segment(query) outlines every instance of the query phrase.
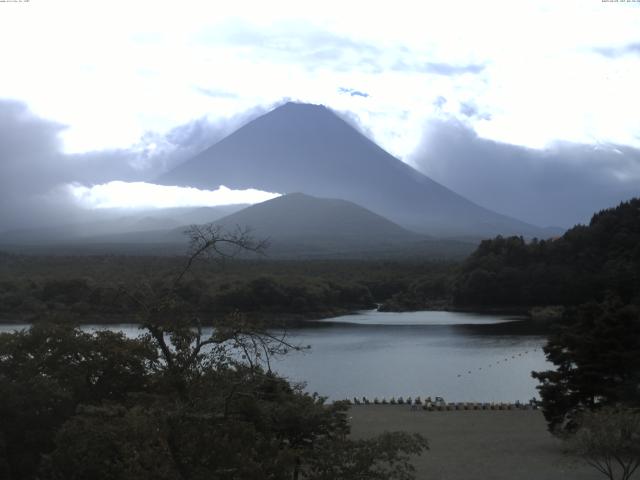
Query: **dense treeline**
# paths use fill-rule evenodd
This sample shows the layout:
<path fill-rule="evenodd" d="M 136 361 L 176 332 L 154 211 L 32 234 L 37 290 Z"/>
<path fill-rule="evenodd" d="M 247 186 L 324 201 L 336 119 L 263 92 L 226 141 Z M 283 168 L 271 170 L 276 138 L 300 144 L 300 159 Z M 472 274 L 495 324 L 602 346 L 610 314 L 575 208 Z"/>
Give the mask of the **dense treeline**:
<path fill-rule="evenodd" d="M 449 294 L 454 265 L 449 263 L 368 261 L 254 261 L 235 259 L 229 262 L 203 262 L 192 269 L 176 293 L 182 301 L 206 320 L 211 316 L 239 310 L 263 315 L 278 314 L 292 314 L 309 317 L 330 315 L 352 310 L 372 308 L 378 303 L 389 302 L 390 308 L 407 309 L 406 305 L 419 307 L 432 298 L 446 298 Z M 183 264 L 184 258 L 103 256 L 53 257 L 5 255 L 0 260 L 0 318 L 13 321 L 28 321 L 53 313 L 75 314 L 81 321 L 105 321 L 112 317 L 119 319 L 136 311 L 137 306 L 131 295 L 144 290 L 169 288 L 173 277 Z"/>
<path fill-rule="evenodd" d="M 406 288 L 394 294 L 389 298 L 380 306 L 380 310 L 385 311 L 414 311 L 433 308 L 449 308 L 451 304 L 451 294 L 453 282 L 455 278 L 455 270 L 452 268 L 448 270 L 437 272 L 431 272 L 418 276 L 409 283 Z"/>
<path fill-rule="evenodd" d="M 625 303 L 640 303 L 640 199 L 633 199 L 614 208 L 601 211 L 593 216 L 588 226 L 577 225 L 558 239 L 525 241 L 522 237 L 497 238 L 483 241 L 478 248 L 462 265 L 453 290 L 453 300 L 456 305 L 496 306 L 559 305 L 577 305 L 593 300 L 602 301 L 608 293 L 617 295 Z"/>
<path fill-rule="evenodd" d="M 616 294 L 625 302 L 640 303 L 640 200 L 635 199 L 594 215 L 588 226 L 576 226 L 557 239 L 525 241 L 522 237 L 499 237 L 483 241 L 472 255 L 460 265 L 448 262 L 410 261 L 302 260 L 236 260 L 226 263 L 204 262 L 192 271 L 177 294 L 203 317 L 238 310 L 250 313 L 271 314 L 293 314 L 308 317 L 327 316 L 350 310 L 365 309 L 381 303 L 384 310 L 417 310 L 426 308 L 473 307 L 522 307 L 538 305 L 578 305 L 591 300 L 602 301 L 608 292 Z M 123 316 L 135 311 L 135 305 L 128 294 L 141 289 L 166 287 L 183 262 L 183 257 L 117 256 L 25 256 L 0 253 L 0 318 L 13 321 L 30 320 L 51 313 L 71 313 L 83 318 L 105 321 L 108 316 Z"/>

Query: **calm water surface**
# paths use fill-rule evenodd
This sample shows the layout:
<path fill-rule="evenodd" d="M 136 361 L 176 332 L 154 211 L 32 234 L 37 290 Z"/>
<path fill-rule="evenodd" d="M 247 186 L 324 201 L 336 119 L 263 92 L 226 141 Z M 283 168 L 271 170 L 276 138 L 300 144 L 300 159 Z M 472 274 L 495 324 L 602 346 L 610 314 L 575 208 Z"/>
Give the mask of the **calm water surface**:
<path fill-rule="evenodd" d="M 542 336 L 508 334 L 501 331 L 498 324 L 514 319 L 504 316 L 432 311 L 395 313 L 367 311 L 358 314 L 331 318 L 318 323 L 313 327 L 296 328 L 288 331 L 288 340 L 295 344 L 312 346 L 309 351 L 293 352 L 272 362 L 273 369 L 295 382 L 306 381 L 308 391 L 339 399 L 365 396 L 369 399 L 396 396 L 442 396 L 448 401 L 525 401 L 537 395 L 536 384 L 530 375 L 531 370 L 545 370 L 552 367 L 546 361 L 541 348 L 545 341 Z M 109 328 L 122 331 L 131 336 L 137 336 L 140 332 L 135 324 L 91 325 L 84 327 L 89 330 Z M 21 326 L 0 326 L 0 331 L 12 330 Z"/>

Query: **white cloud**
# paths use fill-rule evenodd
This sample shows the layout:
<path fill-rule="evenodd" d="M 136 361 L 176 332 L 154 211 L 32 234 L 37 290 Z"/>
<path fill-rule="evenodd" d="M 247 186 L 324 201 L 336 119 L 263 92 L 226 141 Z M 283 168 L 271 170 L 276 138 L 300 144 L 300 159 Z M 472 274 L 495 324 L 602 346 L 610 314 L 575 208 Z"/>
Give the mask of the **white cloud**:
<path fill-rule="evenodd" d="M 241 190 L 233 190 L 221 185 L 217 190 L 201 190 L 189 187 L 165 186 L 142 182 L 131 182 L 114 181 L 89 187 L 78 184 L 70 184 L 66 186 L 68 192 L 80 206 L 90 209 L 125 208 L 132 209 L 213 206 L 260 203 L 280 196 L 280 194 L 251 189 Z"/>
<path fill-rule="evenodd" d="M 291 0 L 218 2 L 197 1 L 159 2 L 153 0 L 97 2 L 61 0 L 2 5 L 0 16 L 1 65 L 0 96 L 24 100 L 37 114 L 70 126 L 61 134 L 67 152 L 130 147 L 147 131 L 161 132 L 205 115 L 213 120 L 234 115 L 257 105 L 269 105 L 284 97 L 323 104 L 358 115 L 382 146 L 403 158 L 415 148 L 425 122 L 441 113 L 433 106 L 435 98 L 446 97 L 448 114 L 458 115 L 457 106 L 473 101 L 484 115 L 469 121 L 483 137 L 536 148 L 560 140 L 586 142 L 613 142 L 640 147 L 640 97 L 636 93 L 640 78 L 640 60 L 637 55 L 606 59 L 596 48 L 621 48 L 640 39 L 640 3 L 617 3 L 579 0 L 419 2 L 400 0 L 393 3 L 331 0 L 313 4 Z M 452 65 L 452 71 L 470 64 L 486 66 L 479 74 L 439 75 L 422 68 L 429 64 Z M 341 96 L 337 90 L 342 86 L 370 93 L 366 99 Z M 205 91 L 224 92 L 221 96 L 207 95 Z"/>

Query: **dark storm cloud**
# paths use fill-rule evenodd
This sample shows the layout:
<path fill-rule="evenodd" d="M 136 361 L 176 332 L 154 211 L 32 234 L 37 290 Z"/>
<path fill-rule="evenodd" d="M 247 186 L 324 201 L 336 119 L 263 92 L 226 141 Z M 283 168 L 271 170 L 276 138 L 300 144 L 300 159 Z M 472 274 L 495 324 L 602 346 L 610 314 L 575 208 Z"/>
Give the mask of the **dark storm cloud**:
<path fill-rule="evenodd" d="M 618 47 L 599 47 L 594 49 L 595 52 L 609 58 L 618 58 L 627 55 L 640 55 L 640 42 L 637 42 Z"/>
<path fill-rule="evenodd" d="M 42 222 L 59 213 L 67 218 L 71 216 L 70 207 L 65 201 L 59 202 L 59 196 L 52 198 L 47 195 L 56 186 L 66 181 L 67 175 L 59 166 L 65 164 L 65 157 L 61 153 L 61 145 L 58 135 L 66 128 L 60 124 L 35 117 L 22 103 L 10 100 L 0 100 L 0 231 L 28 225 L 32 222 Z"/>
<path fill-rule="evenodd" d="M 472 129 L 455 120 L 433 122 L 429 124 L 422 144 L 411 158 L 412 163 L 428 176 L 481 205 L 538 225 L 567 227 L 579 222 L 587 222 L 594 212 L 640 194 L 640 151 L 629 147 L 608 145 L 599 147 L 581 144 L 559 143 L 546 150 L 535 150 L 480 138 Z"/>
<path fill-rule="evenodd" d="M 64 160 L 60 152 L 61 147 L 58 136 L 65 126 L 38 118 L 30 113 L 24 104 L 9 100 L 0 100 L 0 231 L 11 227 L 24 224 L 26 217 L 46 218 L 47 211 L 51 206 L 51 202 L 36 201 L 36 197 L 61 182 L 64 176 L 55 166 Z M 37 203 L 42 203 L 41 208 L 37 208 Z"/>
<path fill-rule="evenodd" d="M 87 185 L 105 183 L 113 180 L 132 181 L 149 181 L 162 172 L 195 155 L 237 128 L 242 124 L 263 113 L 264 109 L 255 109 L 227 120 L 211 123 L 205 118 L 198 119 L 173 129 L 165 134 L 146 133 L 141 139 L 139 144 L 130 149 L 118 149 L 77 154 L 63 154 L 59 134 L 66 128 L 60 124 L 36 117 L 23 103 L 10 100 L 0 100 L 0 231 L 31 226 L 35 224 L 54 224 L 60 220 L 69 221 L 70 217 L 82 215 L 61 185 L 77 182 Z"/>
<path fill-rule="evenodd" d="M 0 190 L 3 194 L 39 190 L 42 185 L 50 182 L 49 177 L 55 181 L 58 173 L 50 166 L 61 159 L 59 155 L 60 146 L 58 135 L 65 127 L 59 124 L 37 118 L 30 113 L 24 104 L 9 100 L 0 100 Z"/>
<path fill-rule="evenodd" d="M 351 96 L 357 96 L 365 98 L 366 98 L 370 97 L 368 93 L 359 91 L 351 88 L 347 88 L 341 87 L 337 90 L 341 93 L 349 94 Z"/>

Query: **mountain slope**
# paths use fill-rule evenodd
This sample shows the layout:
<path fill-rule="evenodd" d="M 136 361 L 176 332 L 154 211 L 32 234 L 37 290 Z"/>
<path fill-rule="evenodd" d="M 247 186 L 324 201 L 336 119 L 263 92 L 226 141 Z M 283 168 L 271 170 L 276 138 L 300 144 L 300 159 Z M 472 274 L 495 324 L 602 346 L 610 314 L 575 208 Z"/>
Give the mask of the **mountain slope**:
<path fill-rule="evenodd" d="M 268 256 L 298 256 L 323 256 L 328 257 L 361 255 L 459 257 L 469 253 L 474 248 L 472 244 L 451 241 L 444 245 L 425 236 L 407 230 L 381 216 L 354 203 L 345 200 L 318 198 L 299 193 L 293 193 L 254 205 L 221 219 L 216 223 L 228 230 L 249 227 L 254 238 L 269 240 Z"/>
<path fill-rule="evenodd" d="M 299 193 L 293 193 L 251 206 L 221 219 L 217 223 L 229 228 L 236 226 L 249 226 L 256 236 L 264 236 L 279 239 L 313 239 L 323 242 L 327 240 L 360 242 L 366 244 L 379 244 L 385 242 L 414 241 L 424 237 L 406 230 L 383 217 L 349 201 L 333 199 L 322 199 Z"/>
<path fill-rule="evenodd" d="M 193 158 L 159 177 L 155 183 L 170 185 L 186 185 L 201 188 L 213 189 L 221 185 L 237 189 L 252 188 L 281 193 L 301 191 L 314 196 L 345 199 L 354 202 L 409 228 L 436 235 L 466 235 L 483 236 L 497 234 L 543 235 L 543 231 L 536 227 L 482 208 L 425 176 L 389 154 L 323 106 L 288 103 L 254 120 Z"/>
<path fill-rule="evenodd" d="M 256 240 L 269 239 L 269 247 L 265 253 L 271 258 L 433 258 L 463 258 L 475 248 L 474 243 L 451 240 L 437 240 L 407 230 L 383 217 L 349 201 L 333 199 L 320 199 L 303 194 L 295 193 L 257 204 L 231 214 L 214 222 L 228 232 L 248 228 Z M 141 255 L 175 255 L 184 253 L 188 242 L 185 232 L 189 227 L 186 222 L 183 226 L 170 229 L 151 229 L 89 235 L 52 237 L 48 240 L 38 241 L 34 231 L 29 231 L 27 237 L 32 241 L 6 242 L 0 236 L 0 248 L 8 251 L 22 253 L 43 253 L 67 255 L 117 253 Z"/>

